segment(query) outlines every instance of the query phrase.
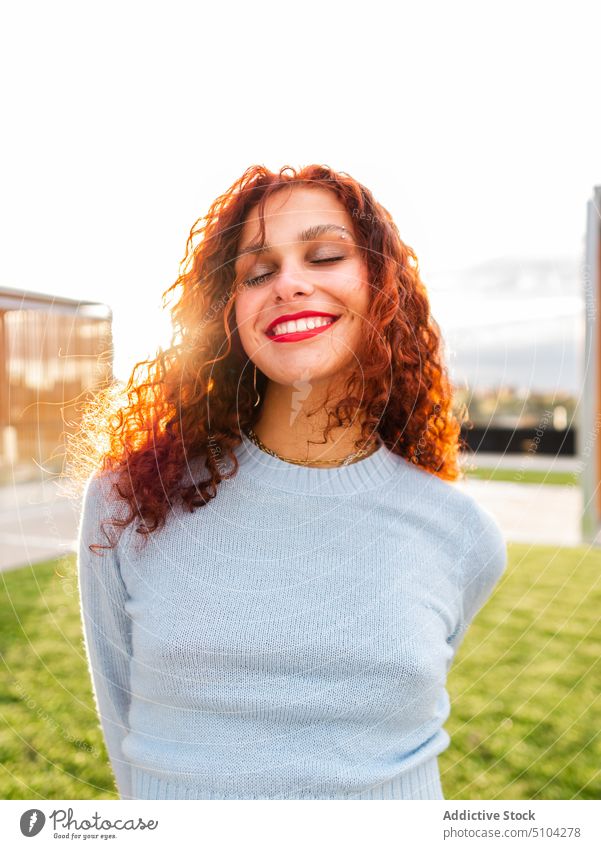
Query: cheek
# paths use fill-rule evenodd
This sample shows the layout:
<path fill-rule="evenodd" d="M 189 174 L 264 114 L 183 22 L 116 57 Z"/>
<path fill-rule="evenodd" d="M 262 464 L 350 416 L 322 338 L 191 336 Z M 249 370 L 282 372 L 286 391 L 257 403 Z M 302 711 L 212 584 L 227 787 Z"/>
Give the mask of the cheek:
<path fill-rule="evenodd" d="M 362 267 L 357 267 L 353 273 L 345 276 L 342 282 L 339 295 L 340 299 L 354 315 L 357 318 L 367 314 L 370 301 L 370 289 L 367 270 Z"/>
<path fill-rule="evenodd" d="M 235 318 L 237 327 L 241 336 L 247 335 L 252 329 L 253 321 L 259 307 L 254 303 L 257 299 L 255 293 L 248 291 L 242 291 L 237 295 L 234 307 Z"/>

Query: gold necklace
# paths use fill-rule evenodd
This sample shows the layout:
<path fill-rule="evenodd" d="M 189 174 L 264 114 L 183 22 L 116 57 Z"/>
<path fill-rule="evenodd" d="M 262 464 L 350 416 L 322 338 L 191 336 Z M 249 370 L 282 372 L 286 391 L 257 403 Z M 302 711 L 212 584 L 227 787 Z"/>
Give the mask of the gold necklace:
<path fill-rule="evenodd" d="M 327 460 L 305 461 L 283 457 L 267 447 L 256 434 L 253 429 L 249 427 L 247 431 L 247 435 L 254 444 L 262 450 L 274 457 L 283 461 L 303 466 L 318 465 L 320 466 L 349 465 L 361 459 L 374 453 L 379 447 L 377 439 L 371 448 L 364 448 L 352 453 L 343 459 Z"/>

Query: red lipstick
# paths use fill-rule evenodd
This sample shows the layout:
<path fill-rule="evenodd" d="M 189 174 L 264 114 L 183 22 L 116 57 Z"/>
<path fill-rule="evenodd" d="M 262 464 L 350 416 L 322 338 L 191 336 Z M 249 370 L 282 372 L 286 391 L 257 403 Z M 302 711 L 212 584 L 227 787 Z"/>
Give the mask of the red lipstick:
<path fill-rule="evenodd" d="M 293 314 L 286 314 L 279 316 L 272 321 L 265 330 L 266 335 L 273 341 L 278 342 L 288 342 L 301 341 L 304 339 L 312 337 L 328 329 L 340 318 L 340 316 L 320 311 L 308 310 L 304 310 Z M 303 318 L 313 317 L 325 317 L 334 319 L 331 323 L 312 329 L 276 335 L 273 334 L 273 328 L 278 324 L 285 321 L 297 320 Z"/>

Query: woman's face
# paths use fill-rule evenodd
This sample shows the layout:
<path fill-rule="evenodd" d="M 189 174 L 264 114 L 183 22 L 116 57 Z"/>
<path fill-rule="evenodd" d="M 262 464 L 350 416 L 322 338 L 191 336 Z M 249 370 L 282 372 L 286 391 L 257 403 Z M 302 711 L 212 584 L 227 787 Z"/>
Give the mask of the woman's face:
<path fill-rule="evenodd" d="M 266 249 L 260 252 L 243 253 L 259 238 L 259 221 L 255 208 L 250 210 L 243 227 L 237 253 L 235 315 L 241 342 L 246 354 L 267 377 L 277 383 L 291 385 L 298 380 L 308 381 L 329 380 L 339 375 L 346 367 L 354 365 L 369 305 L 369 283 L 367 266 L 354 242 L 352 219 L 335 194 L 326 189 L 294 186 L 277 192 L 268 199 L 264 211 Z M 324 315 L 301 318 L 305 310 Z M 289 324 L 296 317 L 300 323 Z"/>

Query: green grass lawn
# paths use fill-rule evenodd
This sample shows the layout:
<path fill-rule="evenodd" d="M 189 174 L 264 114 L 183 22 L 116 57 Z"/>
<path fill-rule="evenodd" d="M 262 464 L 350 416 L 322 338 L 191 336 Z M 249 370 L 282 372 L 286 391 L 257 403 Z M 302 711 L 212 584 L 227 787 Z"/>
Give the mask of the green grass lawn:
<path fill-rule="evenodd" d="M 467 477 L 471 478 L 509 482 L 533 484 L 560 485 L 579 486 L 580 480 L 578 472 L 558 471 L 529 470 L 477 467 L 466 472 Z"/>
<path fill-rule="evenodd" d="M 445 726 L 451 737 L 451 746 L 438 757 L 446 799 L 601 799 L 601 551 L 587 551 L 587 547 L 569 548 L 509 544 L 510 564 L 496 591 L 466 635 L 447 682 L 453 711 Z M 0 687 L 0 799 L 115 799 L 116 795 L 95 711 L 81 637 L 74 555 L 0 575 L 0 646 L 3 665 Z"/>

